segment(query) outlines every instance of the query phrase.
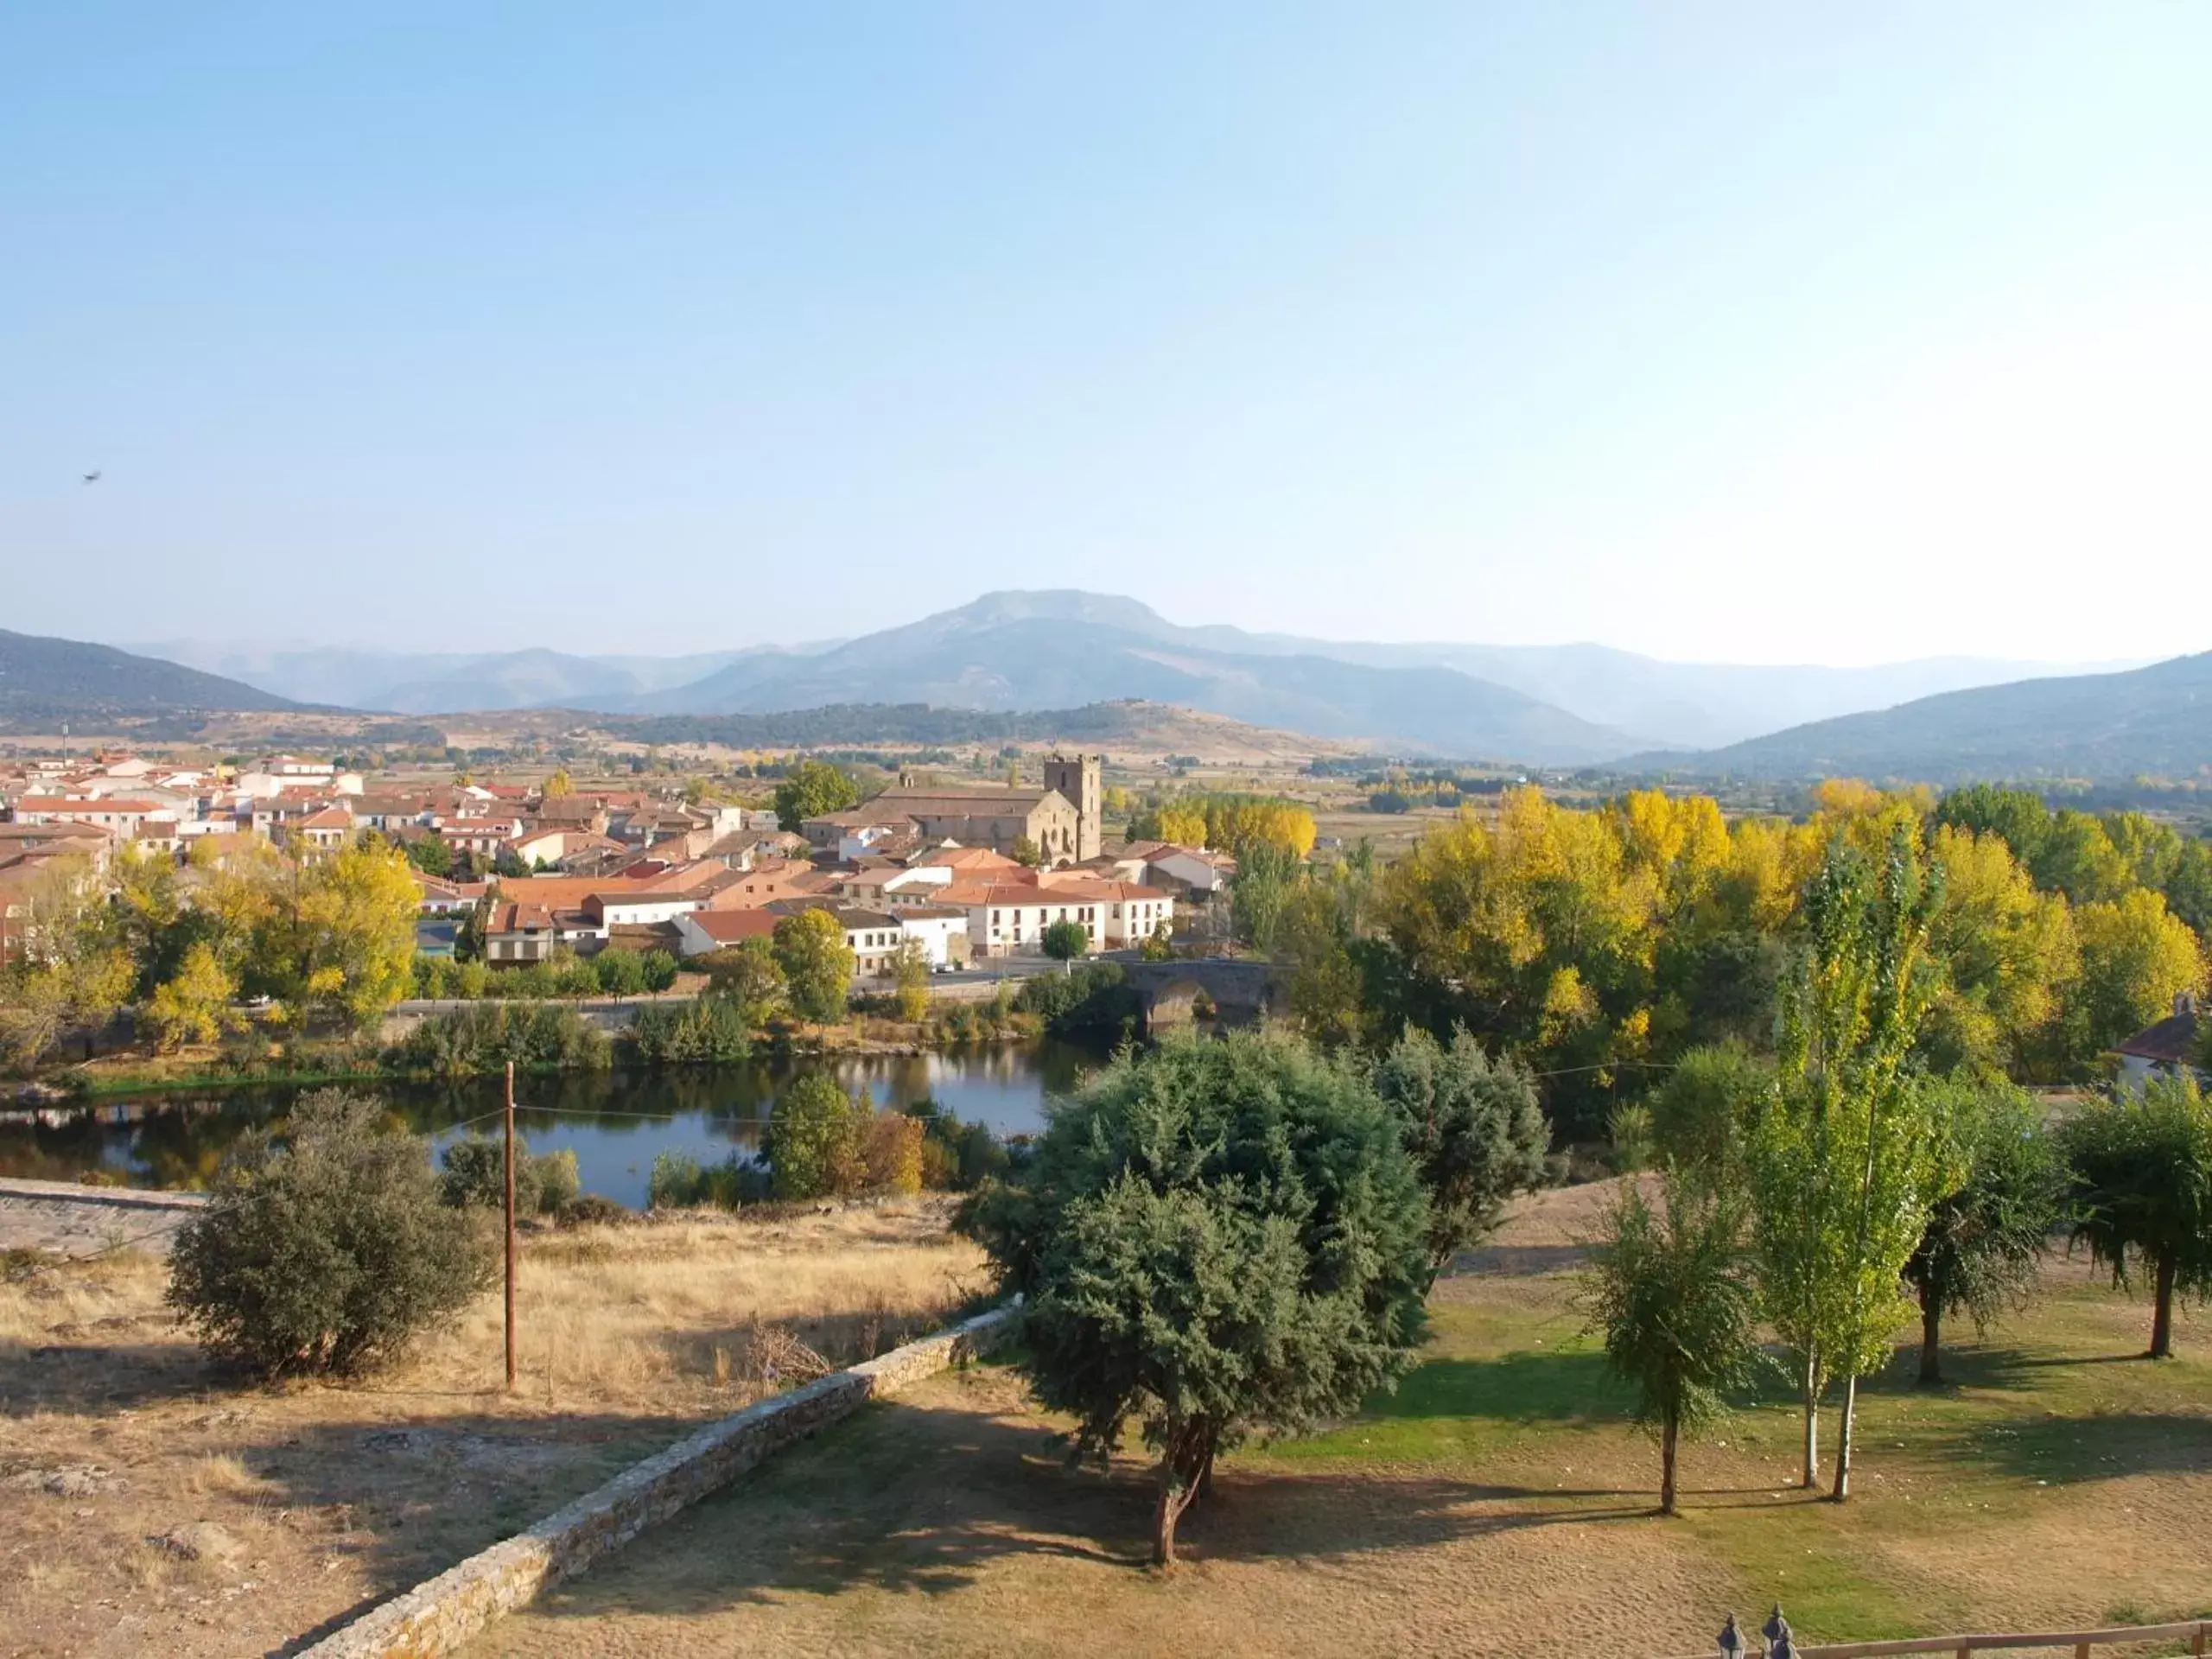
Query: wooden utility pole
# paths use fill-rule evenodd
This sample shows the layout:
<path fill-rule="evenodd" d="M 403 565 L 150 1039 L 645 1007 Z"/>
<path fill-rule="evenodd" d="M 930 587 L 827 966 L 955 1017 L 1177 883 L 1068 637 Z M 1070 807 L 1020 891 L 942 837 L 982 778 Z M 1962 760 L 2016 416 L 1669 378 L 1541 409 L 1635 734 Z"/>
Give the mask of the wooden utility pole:
<path fill-rule="evenodd" d="M 517 1363 L 515 1305 L 517 1249 L 516 1234 L 516 1205 L 514 1065 L 511 1059 L 505 1066 L 505 1367 L 506 1389 L 511 1393 L 516 1386 Z"/>

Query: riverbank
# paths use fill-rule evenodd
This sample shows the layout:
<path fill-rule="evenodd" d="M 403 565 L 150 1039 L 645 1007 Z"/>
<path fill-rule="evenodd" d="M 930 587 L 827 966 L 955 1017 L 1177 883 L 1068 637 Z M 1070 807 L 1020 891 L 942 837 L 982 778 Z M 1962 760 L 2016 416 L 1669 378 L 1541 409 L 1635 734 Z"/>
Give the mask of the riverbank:
<path fill-rule="evenodd" d="M 1110 1053 L 1110 1044 L 1046 1038 L 919 1052 L 893 1043 L 854 1041 L 820 1052 L 760 1052 L 743 1063 L 653 1068 L 619 1063 L 607 1069 L 518 1077 L 518 1122 L 535 1152 L 575 1151 L 584 1190 L 638 1209 L 645 1203 L 652 1164 L 664 1152 L 713 1166 L 758 1151 L 778 1097 L 800 1077 L 826 1074 L 853 1096 L 866 1090 L 876 1107 L 945 1112 L 1006 1139 L 1040 1129 L 1048 1098 L 1069 1093 Z M 203 1188 L 239 1135 L 280 1124 L 301 1094 L 325 1084 L 326 1071 L 304 1081 L 171 1077 L 149 1086 L 0 1112 L 0 1175 L 72 1183 L 89 1179 L 144 1188 Z M 354 1076 L 344 1085 L 377 1095 L 397 1125 L 425 1137 L 434 1154 L 453 1135 L 493 1128 L 505 1103 L 505 1078 L 497 1075 L 429 1078 Z"/>
<path fill-rule="evenodd" d="M 262 1058 L 211 1046 L 185 1049 L 174 1055 L 120 1054 L 47 1068 L 34 1076 L 0 1082 L 0 1108 L 40 1109 L 108 1102 L 132 1096 L 251 1085 L 300 1088 L 429 1080 L 439 1077 L 492 1075 L 501 1067 L 446 1074 L 391 1065 L 383 1048 L 315 1044 L 309 1056 Z M 917 1023 L 861 1015 L 843 1025 L 785 1027 L 755 1033 L 750 1058 L 904 1057 L 976 1051 L 1033 1041 L 1045 1033 L 1041 1017 L 1015 1012 L 994 1027 L 962 1027 L 938 1018 Z M 518 1076 L 542 1077 L 582 1068 L 522 1065 Z M 457 1007 L 562 1007 L 560 1004 L 489 1001 Z M 676 1062 L 680 1065 L 712 1065 L 713 1062 Z"/>

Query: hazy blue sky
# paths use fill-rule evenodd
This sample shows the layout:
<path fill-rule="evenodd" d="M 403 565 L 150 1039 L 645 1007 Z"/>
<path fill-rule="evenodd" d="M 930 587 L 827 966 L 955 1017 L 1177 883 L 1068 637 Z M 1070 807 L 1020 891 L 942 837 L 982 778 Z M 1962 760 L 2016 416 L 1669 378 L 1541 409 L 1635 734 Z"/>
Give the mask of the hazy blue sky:
<path fill-rule="evenodd" d="M 1597 639 L 1675 658 L 1854 662 L 1946 652 L 2081 660 L 2212 647 L 2212 4 L 2176 3 L 1055 5 L 196 5 L 27 0 L 0 9 L 0 626 L 72 635 L 671 651 L 862 632 L 1007 586 L 1077 585 L 1137 595 L 1176 620 L 1382 639 Z"/>

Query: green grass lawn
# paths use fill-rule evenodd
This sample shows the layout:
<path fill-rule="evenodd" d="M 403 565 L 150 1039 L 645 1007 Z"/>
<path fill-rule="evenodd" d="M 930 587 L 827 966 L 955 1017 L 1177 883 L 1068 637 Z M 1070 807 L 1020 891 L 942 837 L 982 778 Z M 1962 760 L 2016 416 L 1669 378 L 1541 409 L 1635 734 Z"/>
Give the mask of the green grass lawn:
<path fill-rule="evenodd" d="M 1778 1600 L 1806 1642 L 2161 1622 L 2212 1613 L 2212 1319 L 2184 1319 L 2173 1362 L 2143 1361 L 2149 1311 L 2071 1263 L 2054 1263 L 2037 1302 L 1982 1340 L 1963 1327 L 1948 1351 L 1944 1387 L 1914 1387 L 1911 1353 L 1862 1391 L 1853 1499 L 1840 1506 L 1797 1490 L 1800 1419 L 1780 1374 L 1709 1435 L 1684 1446 L 1681 1516 L 1654 1515 L 1659 1461 L 1576 1313 L 1558 1225 L 1515 1259 L 1542 1264 L 1441 1281 L 1429 1348 L 1398 1388 L 1326 1434 L 1236 1452 L 1222 1461 L 1220 1491 L 1185 1521 L 1185 1566 L 1165 1575 L 1146 1567 L 1153 1485 L 1147 1456 L 1136 1446 L 1105 1475 L 1066 1465 L 1062 1421 L 1038 1409 L 1008 1366 L 988 1364 L 934 1381 L 793 1449 L 487 1636 L 471 1656 L 750 1651 L 1046 1656 L 1068 1651 L 1244 1656 L 1505 1654 L 1567 1641 L 1634 1659 L 1700 1654 L 1729 1610 L 1755 1625 Z"/>
<path fill-rule="evenodd" d="M 2190 1582 L 2179 1565 L 2160 1594 L 2133 1582 L 2158 1571 L 2106 1573 L 2092 1512 L 2102 1509 L 2100 1489 L 2129 1480 L 2152 1488 L 2151 1503 L 2212 1497 L 2212 1357 L 2183 1344 L 2183 1357 L 2158 1363 L 2140 1358 L 2148 1308 L 2063 1265 L 2043 1298 L 1982 1340 L 1963 1324 L 1947 1349 L 1944 1385 L 1916 1387 L 1916 1348 L 1859 1390 L 1853 1499 L 1837 1506 L 1797 1488 L 1802 1419 L 1782 1370 L 1706 1440 L 1685 1446 L 1682 1530 L 1733 1571 L 1748 1608 L 1781 1600 L 1800 1630 L 1832 1641 L 2023 1624 L 1996 1597 L 1916 1563 L 1960 1554 L 1961 1541 L 2063 1532 L 2077 1514 L 2088 1532 L 2044 1571 L 2044 1605 L 2090 1607 L 2094 1622 L 2145 1622 L 2212 1615 L 2212 1582 Z M 1470 1476 L 1545 1509 L 1612 1511 L 1624 1502 L 1655 1501 L 1656 1445 L 1632 1430 L 1630 1399 L 1571 1309 L 1568 1279 L 1555 1275 L 1539 1306 L 1501 1304 L 1480 1293 L 1436 1307 L 1431 1357 L 1356 1421 L 1323 1436 L 1245 1452 L 1239 1467 L 1290 1471 L 1383 1466 Z M 1821 1416 L 1824 1485 L 1840 1421 L 1833 1408 Z M 2079 1587 L 2110 1575 L 2114 1592 L 2101 1599 Z"/>

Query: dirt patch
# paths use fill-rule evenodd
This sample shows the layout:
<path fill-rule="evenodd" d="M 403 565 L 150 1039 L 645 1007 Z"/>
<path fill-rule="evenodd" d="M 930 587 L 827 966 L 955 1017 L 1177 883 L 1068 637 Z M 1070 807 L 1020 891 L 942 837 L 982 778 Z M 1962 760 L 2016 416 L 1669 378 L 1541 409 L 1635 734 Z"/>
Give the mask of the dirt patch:
<path fill-rule="evenodd" d="M 944 1205 L 926 1201 L 749 1221 L 710 1213 L 649 1225 L 533 1233 L 524 1239 L 521 1277 L 522 1379 L 514 1395 L 502 1391 L 500 1299 L 487 1296 L 397 1368 L 353 1384 L 243 1388 L 208 1366 L 162 1306 L 162 1264 L 130 1251 L 0 1286 L 0 1653 L 215 1655 L 278 1651 L 532 1522 L 687 1431 L 790 1382 L 760 1362 L 804 1349 L 840 1363 L 879 1351 L 937 1322 L 981 1283 L 975 1251 L 945 1235 Z"/>

